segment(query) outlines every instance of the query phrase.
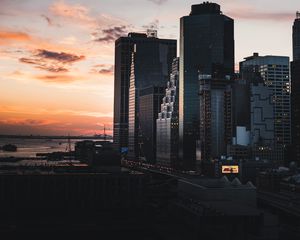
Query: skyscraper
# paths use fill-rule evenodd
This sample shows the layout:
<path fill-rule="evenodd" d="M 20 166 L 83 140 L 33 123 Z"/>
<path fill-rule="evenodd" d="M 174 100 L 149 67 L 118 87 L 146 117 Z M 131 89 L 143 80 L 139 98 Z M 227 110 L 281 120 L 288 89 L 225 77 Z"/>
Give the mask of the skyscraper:
<path fill-rule="evenodd" d="M 291 144 L 291 128 L 290 97 L 290 90 L 289 67 L 289 58 L 281 56 L 259 56 L 256 52 L 253 56 L 247 57 L 244 61 L 240 63 L 240 71 L 242 75 L 245 73 L 249 73 L 249 69 L 255 69 L 259 72 L 263 82 L 268 88 L 272 90 L 273 111 L 274 127 L 274 141 L 275 149 L 277 153 L 276 159 L 273 159 L 276 163 L 280 165 L 284 163 L 285 158 L 284 156 L 286 148 Z M 246 79 L 251 82 L 255 79 Z"/>
<path fill-rule="evenodd" d="M 114 145 L 119 151 L 123 148 L 128 148 L 128 103 L 129 91 L 130 73 L 132 57 L 133 47 L 135 43 L 139 43 L 148 37 L 146 34 L 136 33 L 129 33 L 127 37 L 121 37 L 115 41 L 115 60 L 114 83 L 114 118 L 113 137 Z"/>
<path fill-rule="evenodd" d="M 165 87 L 157 86 L 150 86 L 139 91 L 139 121 L 140 127 L 139 140 L 141 144 L 142 155 L 148 163 L 155 164 L 157 159 L 156 154 L 156 142 L 157 126 L 156 121 L 160 108 L 161 103 L 164 96 Z"/>
<path fill-rule="evenodd" d="M 250 141 L 252 153 L 253 160 L 265 160 L 272 161 L 277 159 L 276 152 L 279 150 L 279 155 L 281 149 L 276 149 L 275 143 L 275 135 L 274 129 L 275 125 L 274 112 L 273 91 L 267 86 L 262 82 L 258 83 L 251 83 L 250 86 L 251 97 L 250 98 L 250 121 L 251 125 L 250 129 Z"/>
<path fill-rule="evenodd" d="M 229 75 L 227 79 L 224 75 L 219 76 L 213 75 L 199 75 L 199 81 L 200 87 L 199 91 L 200 117 L 200 139 L 199 143 L 201 158 L 203 160 L 217 159 L 222 156 L 226 156 L 227 149 L 227 145 L 231 143 L 232 137 L 232 89 Z"/>
<path fill-rule="evenodd" d="M 298 166 L 300 166 L 300 14 L 298 11 L 294 22 L 293 29 L 293 60 L 291 63 L 291 102 L 292 124 L 292 152 L 290 160 L 298 163 Z"/>
<path fill-rule="evenodd" d="M 146 160 L 152 162 L 155 160 L 153 154 L 149 154 L 154 152 L 156 136 L 156 129 L 149 130 L 149 126 L 145 122 L 145 116 L 149 122 L 147 122 L 155 128 L 156 124 L 155 120 L 160 108 L 160 101 L 162 97 L 162 90 L 158 101 L 146 104 L 148 98 L 147 95 L 152 94 L 152 99 L 155 94 L 155 90 L 165 86 L 168 80 L 171 70 L 171 66 L 173 58 L 176 57 L 176 40 L 162 39 L 150 36 L 152 37 L 147 37 L 141 42 L 135 44 L 132 56 L 129 93 L 129 111 L 128 158 L 132 160 L 137 160 L 149 156 Z M 144 105 L 148 105 L 147 110 Z M 147 143 L 152 142 L 151 146 Z M 142 111 L 148 111 L 145 113 Z"/>
<path fill-rule="evenodd" d="M 251 160 L 276 160 L 274 141 L 275 136 L 274 131 L 274 111 L 273 90 L 265 84 L 260 72 L 260 67 L 251 65 L 247 66 L 241 66 L 242 71 L 239 75 L 239 79 L 235 79 L 233 86 L 233 116 L 234 114 L 233 120 L 234 124 L 233 131 L 233 143 L 228 149 L 231 155 L 229 156 L 236 160 L 240 160 L 239 154 L 235 149 L 244 151 L 243 159 Z M 254 53 L 254 57 L 258 57 L 258 53 Z"/>
<path fill-rule="evenodd" d="M 180 71 L 179 84 L 180 88 L 179 97 L 179 156 L 185 169 L 194 169 L 196 165 L 196 153 L 198 149 L 200 137 L 200 114 L 199 91 L 199 82 L 198 78 L 199 74 L 204 75 L 209 75 L 213 77 L 221 68 L 224 79 L 226 75 L 232 77 L 234 73 L 234 20 L 224 15 L 223 15 L 218 4 L 205 2 L 203 4 L 193 5 L 189 16 L 185 16 L 180 19 Z"/>
<path fill-rule="evenodd" d="M 293 29 L 293 61 L 300 60 L 300 12 L 297 12 L 296 14 L 296 18 L 294 22 Z"/>
<path fill-rule="evenodd" d="M 143 82 L 142 87 L 147 87 L 148 82 L 150 86 L 154 81 L 160 82 L 161 73 L 162 75 L 167 76 L 170 69 L 171 62 L 168 66 L 168 59 L 171 59 L 176 56 L 176 40 L 165 40 L 156 38 L 156 36 L 152 30 L 149 35 L 141 33 L 129 33 L 127 37 L 121 37 L 115 41 L 115 69 L 114 92 L 114 145 L 118 150 L 127 149 L 128 147 L 128 127 L 129 105 L 129 91 L 132 57 L 132 53 L 134 50 L 134 44 L 139 50 L 143 45 L 145 50 L 149 45 L 156 45 L 156 51 L 153 47 L 149 47 L 148 51 L 144 50 L 143 52 L 145 59 L 150 59 L 154 62 L 147 61 L 142 59 L 141 55 L 137 56 L 139 64 L 139 70 L 137 70 L 137 75 L 139 79 L 145 79 L 138 82 Z M 141 77 L 142 74 L 150 76 L 148 77 Z M 147 74 L 152 71 L 154 71 L 151 74 Z M 155 54 L 156 59 L 153 58 Z M 158 56 L 160 52 L 161 56 Z M 151 75 L 152 79 L 149 78 Z"/>
<path fill-rule="evenodd" d="M 178 127 L 178 117 L 179 105 L 178 103 L 179 99 L 178 94 L 179 90 L 178 86 L 179 78 L 179 58 L 174 58 L 172 65 L 172 71 L 170 75 L 170 79 L 165 90 L 165 95 L 163 98 L 161 105 L 161 109 L 158 115 L 157 124 L 157 142 L 156 140 L 157 148 L 157 164 L 170 167 L 177 168 L 181 168 L 178 165 L 178 136 L 179 132 Z"/>

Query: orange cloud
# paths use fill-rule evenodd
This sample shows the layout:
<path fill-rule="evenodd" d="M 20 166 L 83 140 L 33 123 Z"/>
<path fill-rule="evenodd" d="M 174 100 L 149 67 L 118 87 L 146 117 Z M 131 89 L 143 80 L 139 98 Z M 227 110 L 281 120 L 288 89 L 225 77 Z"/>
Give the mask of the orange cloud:
<path fill-rule="evenodd" d="M 0 120 L 0 124 L 13 125 L 21 125 L 38 126 L 46 126 L 51 124 L 58 123 L 57 121 L 44 119 L 25 119 L 13 118 L 9 118 L 11 119 Z"/>
<path fill-rule="evenodd" d="M 98 13 L 97 16 L 92 16 L 89 9 L 83 5 L 77 4 L 69 4 L 62 1 L 58 1 L 50 6 L 49 9 L 52 14 L 61 18 L 66 21 L 70 23 L 74 23 L 78 26 L 90 32 L 93 41 L 97 41 L 102 43 L 106 43 L 110 44 L 114 42 L 114 40 L 121 36 L 127 35 L 127 34 L 134 27 L 127 22 L 123 20 L 107 14 Z M 49 17 L 47 21 L 51 20 Z"/>
<path fill-rule="evenodd" d="M 38 80 L 40 80 L 45 82 L 54 83 L 70 83 L 76 81 L 82 80 L 82 77 L 70 75 L 60 75 L 54 74 L 56 75 L 38 75 L 34 77 Z"/>
<path fill-rule="evenodd" d="M 0 45 L 5 44 L 9 42 L 16 41 L 20 41 L 22 42 L 31 40 L 31 37 L 26 33 L 20 32 L 6 31 L 0 30 Z"/>
<path fill-rule="evenodd" d="M 87 25 L 92 26 L 96 26 L 97 22 L 93 18 L 89 16 L 89 11 L 86 7 L 79 4 L 73 4 L 75 5 L 68 4 L 63 1 L 59 1 L 50 6 L 50 12 L 55 15 L 58 16 L 63 17 L 70 20 L 75 20 L 75 23 L 81 22 L 79 23 Z"/>

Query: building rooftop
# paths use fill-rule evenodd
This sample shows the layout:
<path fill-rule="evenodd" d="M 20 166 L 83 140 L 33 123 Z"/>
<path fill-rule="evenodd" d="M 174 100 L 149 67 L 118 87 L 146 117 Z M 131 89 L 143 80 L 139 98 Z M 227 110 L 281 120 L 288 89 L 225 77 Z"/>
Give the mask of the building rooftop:
<path fill-rule="evenodd" d="M 206 189 L 218 189 L 216 188 L 225 189 L 235 188 L 246 189 L 256 189 L 252 183 L 251 182 L 245 183 L 247 184 L 242 184 L 238 178 L 235 178 L 231 181 L 230 182 L 226 176 L 222 176 L 224 177 L 218 179 L 212 178 L 207 178 L 199 179 L 195 178 L 190 180 L 190 179 L 186 181 L 186 182 L 191 184 L 199 188 Z"/>
<path fill-rule="evenodd" d="M 192 5 L 191 10 L 190 16 L 196 15 L 209 14 L 221 14 L 220 7 L 221 6 L 215 3 L 208 2 L 204 2 L 201 4 Z"/>

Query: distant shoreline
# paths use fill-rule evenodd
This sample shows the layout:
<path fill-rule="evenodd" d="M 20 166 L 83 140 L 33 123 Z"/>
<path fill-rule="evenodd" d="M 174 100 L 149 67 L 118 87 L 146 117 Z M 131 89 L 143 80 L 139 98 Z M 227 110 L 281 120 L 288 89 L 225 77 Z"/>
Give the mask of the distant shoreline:
<path fill-rule="evenodd" d="M 10 138 L 27 139 L 106 139 L 111 140 L 112 138 L 113 137 L 109 135 L 103 136 L 105 135 L 87 136 L 53 136 L 35 135 L 0 135 L 0 137 L 1 139 L 6 138 Z"/>

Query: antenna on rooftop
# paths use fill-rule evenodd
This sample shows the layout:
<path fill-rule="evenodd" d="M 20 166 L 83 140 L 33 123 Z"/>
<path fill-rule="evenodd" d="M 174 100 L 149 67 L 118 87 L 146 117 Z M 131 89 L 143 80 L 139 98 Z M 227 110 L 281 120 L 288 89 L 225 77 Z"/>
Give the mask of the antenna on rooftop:
<path fill-rule="evenodd" d="M 151 27 L 147 29 L 147 37 L 150 37 L 157 38 L 157 30 L 153 27 Z"/>
<path fill-rule="evenodd" d="M 104 134 L 103 132 L 104 136 L 104 141 L 106 141 L 106 135 L 107 137 L 106 132 L 106 128 L 104 123 Z"/>
<path fill-rule="evenodd" d="M 296 18 L 299 19 L 300 19 L 300 12 L 298 10 L 296 13 Z"/>

